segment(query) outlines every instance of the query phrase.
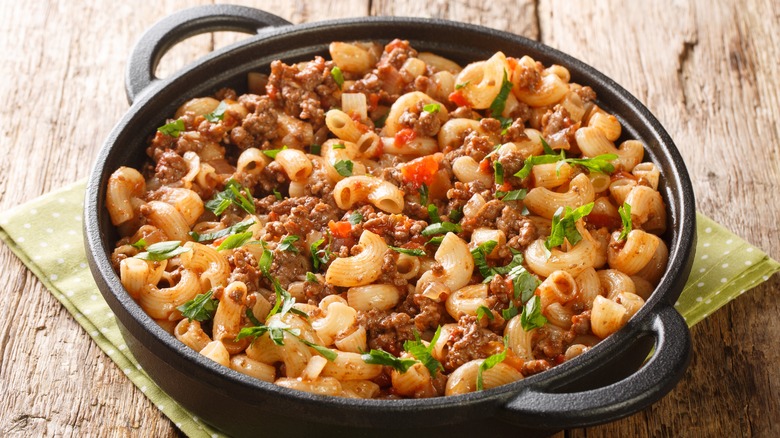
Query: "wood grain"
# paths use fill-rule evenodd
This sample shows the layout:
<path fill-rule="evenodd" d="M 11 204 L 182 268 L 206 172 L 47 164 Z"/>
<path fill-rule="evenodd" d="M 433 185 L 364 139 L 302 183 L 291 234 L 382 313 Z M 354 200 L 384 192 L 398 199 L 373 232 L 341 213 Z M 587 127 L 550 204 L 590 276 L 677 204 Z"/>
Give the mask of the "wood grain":
<path fill-rule="evenodd" d="M 776 71 L 780 52 L 780 17 L 776 0 L 725 2 L 663 0 L 654 2 L 572 2 L 555 0 L 431 1 L 349 0 L 264 2 L 243 0 L 230 2 L 263 8 L 294 23 L 372 14 L 438 17 L 480 24 L 534 38 L 564 51 L 598 68 L 636 95 L 659 118 L 678 145 L 692 175 L 699 210 L 780 260 L 780 215 L 776 200 L 780 185 L 780 86 Z M 2 133 L 0 161 L 0 212 L 86 176 L 103 139 L 128 107 L 124 92 L 125 59 L 140 34 L 158 19 L 177 10 L 208 1 L 121 2 L 108 7 L 101 1 L 61 2 L 0 0 L 0 116 Z M 181 433 L 132 385 L 67 312 L 5 246 L 0 246 L 0 310 L 0 436 L 177 436 Z M 680 384 L 665 398 L 644 411 L 610 424 L 558 434 L 571 437 L 660 436 L 780 436 L 780 349 L 775 346 L 780 335 L 780 280 L 777 276 L 699 323 L 692 331 L 695 351 L 693 361 Z M 163 77 L 212 50 L 244 37 L 232 32 L 193 37 L 166 54 L 157 72 Z"/>

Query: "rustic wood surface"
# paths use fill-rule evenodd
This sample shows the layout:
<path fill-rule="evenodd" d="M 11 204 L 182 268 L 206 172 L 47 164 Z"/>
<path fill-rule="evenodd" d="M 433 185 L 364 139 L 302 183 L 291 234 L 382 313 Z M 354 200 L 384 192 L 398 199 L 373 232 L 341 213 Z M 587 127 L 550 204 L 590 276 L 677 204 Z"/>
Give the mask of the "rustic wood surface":
<path fill-rule="evenodd" d="M 378 15 L 428 16 L 476 23 L 527 36 L 564 51 L 598 68 L 636 95 L 657 116 L 675 140 L 691 172 L 699 210 L 780 260 L 780 215 L 777 200 L 780 187 L 780 83 L 777 74 L 780 47 L 780 6 L 776 0 L 724 1 L 574 2 L 557 0 L 462 0 L 457 2 L 393 0 L 294 1 L 232 1 L 264 9 L 295 23 L 351 16 Z M 158 19 L 174 11 L 207 1 L 105 2 L 94 0 L 66 2 L 0 0 L 0 130 L 0 212 L 86 176 L 105 136 L 128 107 L 124 93 L 125 60 L 138 36 Z M 6 246 L 0 245 L 0 388 L 0 436 L 179 436 L 177 428 L 134 386 Z M 776 277 L 726 306 L 693 328 L 694 358 L 682 381 L 669 395 L 646 410 L 610 424 L 559 433 L 565 437 L 682 436 L 735 437 L 743 436 L 780 437 L 780 293 L 780 278 Z M 242 35 L 219 33 L 191 38 L 167 53 L 158 71 L 162 76 Z"/>

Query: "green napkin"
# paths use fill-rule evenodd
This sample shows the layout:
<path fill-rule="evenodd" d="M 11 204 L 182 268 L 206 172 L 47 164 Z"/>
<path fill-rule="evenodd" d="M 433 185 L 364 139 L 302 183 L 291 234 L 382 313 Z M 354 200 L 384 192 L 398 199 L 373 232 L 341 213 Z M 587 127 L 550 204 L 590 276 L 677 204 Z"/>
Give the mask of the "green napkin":
<path fill-rule="evenodd" d="M 74 317 L 100 347 L 144 394 L 189 437 L 221 436 L 219 432 L 200 422 L 198 418 L 181 407 L 152 381 L 129 352 L 110 309 L 98 291 L 87 265 L 82 235 L 82 212 L 85 188 L 83 180 L 42 196 L 0 215 L 0 237 Z M 696 256 L 690 277 L 683 292 L 675 306 L 691 326 L 706 317 L 731 300 L 764 281 L 780 269 L 780 264 L 759 250 L 700 213 L 697 217 L 698 237 Z"/>

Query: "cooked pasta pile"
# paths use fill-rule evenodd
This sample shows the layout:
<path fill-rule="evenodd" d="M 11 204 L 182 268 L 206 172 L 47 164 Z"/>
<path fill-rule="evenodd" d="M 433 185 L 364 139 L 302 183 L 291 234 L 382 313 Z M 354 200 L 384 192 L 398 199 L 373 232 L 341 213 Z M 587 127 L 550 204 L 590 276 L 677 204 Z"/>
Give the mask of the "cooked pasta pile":
<path fill-rule="evenodd" d="M 121 237 L 111 257 L 125 289 L 151 317 L 186 345 L 228 368 L 285 387 L 334 396 L 373 398 L 420 398 L 480 391 L 518 380 L 576 357 L 622 327 L 649 297 L 667 266 L 666 209 L 658 188 L 660 173 L 655 165 L 645 161 L 641 142 L 623 138 L 618 119 L 598 106 L 593 89 L 572 82 L 565 66 L 544 66 L 527 56 L 517 59 L 499 53 L 463 67 L 434 53 L 419 53 L 405 41 L 395 40 L 383 46 L 372 42 L 332 42 L 329 61 L 321 57 L 291 65 L 273 61 L 269 74 L 251 73 L 245 95 L 228 88 L 185 102 L 148 142 L 148 162 L 141 170 L 122 166 L 109 177 L 106 208 Z"/>

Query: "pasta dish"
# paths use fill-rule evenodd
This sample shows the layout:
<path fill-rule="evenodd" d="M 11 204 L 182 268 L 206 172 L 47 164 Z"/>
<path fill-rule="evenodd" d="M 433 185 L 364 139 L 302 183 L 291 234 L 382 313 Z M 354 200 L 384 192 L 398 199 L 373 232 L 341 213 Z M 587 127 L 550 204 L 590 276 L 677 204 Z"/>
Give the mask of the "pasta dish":
<path fill-rule="evenodd" d="M 599 106 L 593 88 L 573 82 L 566 67 L 545 66 L 529 57 L 512 58 L 500 52 L 464 66 L 433 53 L 416 51 L 407 41 L 395 40 L 384 45 L 374 42 L 333 42 L 329 56 L 292 64 L 274 60 L 268 73 L 249 73 L 246 93 L 227 88 L 187 101 L 148 138 L 146 163 L 140 168 L 120 167 L 109 177 L 106 206 L 120 237 L 110 258 L 128 294 L 164 329 L 201 355 L 239 372 L 284 387 L 331 396 L 390 399 L 434 397 L 486 390 L 541 372 L 580 355 L 623 326 L 647 301 L 667 267 L 666 208 L 658 189 L 661 173 L 653 163 L 644 161 L 644 144 L 624 135 L 619 119 Z"/>

